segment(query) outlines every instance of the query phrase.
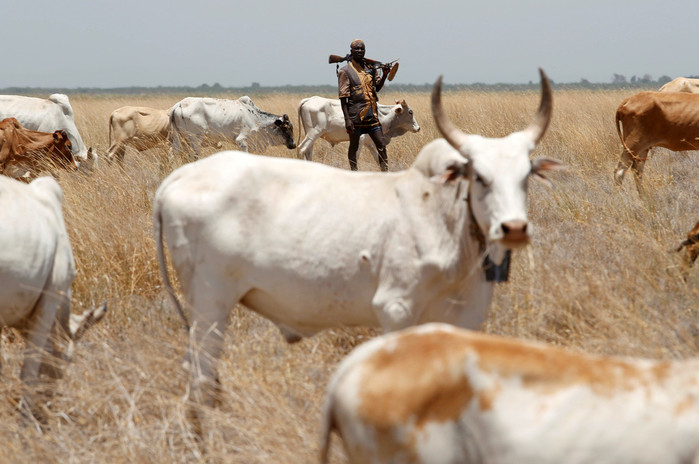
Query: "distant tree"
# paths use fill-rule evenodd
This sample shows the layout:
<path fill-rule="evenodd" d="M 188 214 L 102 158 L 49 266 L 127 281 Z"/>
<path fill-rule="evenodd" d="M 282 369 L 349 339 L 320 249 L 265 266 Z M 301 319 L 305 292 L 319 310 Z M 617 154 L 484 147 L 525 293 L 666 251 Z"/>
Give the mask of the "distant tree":
<path fill-rule="evenodd" d="M 623 75 L 614 73 L 612 83 L 615 84 L 623 84 L 627 83 L 626 77 Z"/>
<path fill-rule="evenodd" d="M 259 89 L 260 87 L 260 86 L 259 82 L 252 82 L 251 87 L 254 89 Z"/>
<path fill-rule="evenodd" d="M 629 82 L 633 84 L 637 82 L 637 78 L 634 74 L 630 79 L 630 81 Z"/>
<path fill-rule="evenodd" d="M 647 84 L 653 82 L 652 76 L 649 74 L 644 74 L 642 78 L 638 79 L 638 82 Z"/>
<path fill-rule="evenodd" d="M 658 78 L 658 84 L 663 85 L 671 81 L 672 79 L 671 77 L 666 75 L 663 75 Z"/>
<path fill-rule="evenodd" d="M 590 84 L 589 80 L 588 80 L 584 78 L 582 78 L 580 82 L 583 85 L 588 85 Z"/>

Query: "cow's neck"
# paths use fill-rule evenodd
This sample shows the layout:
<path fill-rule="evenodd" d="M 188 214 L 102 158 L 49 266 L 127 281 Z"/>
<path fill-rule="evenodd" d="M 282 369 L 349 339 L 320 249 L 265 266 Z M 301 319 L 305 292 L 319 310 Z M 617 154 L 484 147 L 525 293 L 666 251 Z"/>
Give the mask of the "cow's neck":
<path fill-rule="evenodd" d="M 500 264 L 495 264 L 488 253 L 488 245 L 485 235 L 479 226 L 474 215 L 471 200 L 473 196 L 469 193 L 467 199 L 469 223 L 469 235 L 478 245 L 478 257 L 482 260 L 481 267 L 485 275 L 486 281 L 491 282 L 507 282 L 509 275 L 509 270 L 511 254 L 511 250 L 506 250 L 503 260 Z"/>

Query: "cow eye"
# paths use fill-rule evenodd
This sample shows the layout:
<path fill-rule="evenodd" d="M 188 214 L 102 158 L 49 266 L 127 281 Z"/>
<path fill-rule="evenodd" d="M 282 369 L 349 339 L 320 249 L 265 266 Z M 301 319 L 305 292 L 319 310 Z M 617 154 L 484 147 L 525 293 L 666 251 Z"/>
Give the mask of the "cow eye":
<path fill-rule="evenodd" d="M 475 180 L 476 182 L 481 184 L 484 188 L 488 188 L 489 186 L 489 182 L 486 181 L 482 176 L 477 173 L 475 175 Z"/>
<path fill-rule="evenodd" d="M 411 110 L 413 109 L 409 110 L 409 114 L 412 115 L 413 115 L 413 110 Z"/>

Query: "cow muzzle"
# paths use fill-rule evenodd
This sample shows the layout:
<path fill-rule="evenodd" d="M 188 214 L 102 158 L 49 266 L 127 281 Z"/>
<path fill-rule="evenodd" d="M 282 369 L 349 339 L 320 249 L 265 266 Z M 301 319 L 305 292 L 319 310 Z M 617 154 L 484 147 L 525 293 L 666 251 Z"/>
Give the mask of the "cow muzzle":
<path fill-rule="evenodd" d="M 513 247 L 525 246 L 529 241 L 528 222 L 524 220 L 510 220 L 500 224 L 501 240 L 504 244 Z"/>

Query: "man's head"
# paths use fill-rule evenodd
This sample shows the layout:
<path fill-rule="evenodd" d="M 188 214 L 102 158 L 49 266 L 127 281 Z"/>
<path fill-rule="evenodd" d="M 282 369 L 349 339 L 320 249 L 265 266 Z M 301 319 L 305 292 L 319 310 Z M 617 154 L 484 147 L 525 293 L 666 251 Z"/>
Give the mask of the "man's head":
<path fill-rule="evenodd" d="M 356 39 L 352 41 L 350 48 L 352 57 L 353 60 L 361 61 L 364 59 L 365 51 L 365 45 L 363 41 L 359 39 Z"/>

